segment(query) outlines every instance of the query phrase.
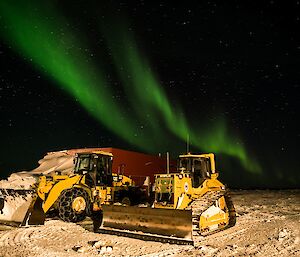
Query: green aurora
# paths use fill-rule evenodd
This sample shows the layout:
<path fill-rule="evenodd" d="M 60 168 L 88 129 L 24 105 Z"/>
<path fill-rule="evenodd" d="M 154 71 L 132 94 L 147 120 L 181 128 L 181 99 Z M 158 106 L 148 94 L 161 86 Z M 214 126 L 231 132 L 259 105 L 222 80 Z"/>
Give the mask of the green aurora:
<path fill-rule="evenodd" d="M 256 161 L 250 158 L 240 138 L 230 133 L 225 120 L 219 117 L 213 125 L 208 127 L 190 127 L 180 106 L 175 106 L 171 104 L 163 87 L 159 82 L 146 58 L 140 52 L 132 34 L 120 26 L 108 33 L 104 31 L 108 46 L 111 50 L 115 67 L 121 79 L 124 90 L 134 112 L 129 112 L 118 102 L 113 97 L 114 91 L 106 80 L 104 74 L 92 60 L 86 61 L 89 57 L 83 49 L 88 49 L 79 37 L 66 26 L 62 25 L 68 23 L 51 8 L 46 9 L 37 5 L 23 4 L 19 3 L 16 5 L 0 2 L 2 21 L 6 26 L 2 26 L 1 33 L 4 38 L 19 54 L 31 61 L 36 68 L 54 80 L 56 85 L 62 88 L 81 104 L 91 115 L 122 139 L 144 151 L 151 152 L 159 152 L 158 147 L 162 146 L 169 134 L 173 134 L 181 141 L 185 141 L 188 135 L 194 147 L 201 151 L 225 154 L 238 159 L 245 169 L 253 173 L 261 173 L 261 169 Z M 123 43 L 118 45 L 114 44 L 114 38 Z M 141 124 L 147 124 L 141 132 Z M 122 129 L 115 124 L 122 124 Z"/>
<path fill-rule="evenodd" d="M 162 118 L 169 130 L 182 140 L 185 141 L 188 134 L 191 141 L 196 148 L 201 149 L 207 152 L 224 153 L 230 156 L 238 158 L 244 167 L 250 171 L 259 173 L 261 169 L 257 162 L 250 159 L 247 155 L 246 149 L 240 144 L 241 140 L 236 136 L 231 136 L 226 125 L 226 121 L 221 117 L 210 127 L 193 129 L 189 127 L 181 109 L 177 106 L 171 106 L 170 102 L 162 87 L 159 83 L 145 57 L 138 53 L 138 46 L 135 41 L 133 36 L 128 29 L 129 26 L 125 27 L 118 25 L 109 30 L 104 30 L 109 26 L 102 26 L 108 42 L 109 47 L 112 49 L 112 54 L 116 68 L 121 78 L 127 94 L 129 98 L 133 99 L 132 104 L 141 119 L 145 118 L 145 113 L 156 119 Z M 155 124 L 152 124 L 155 131 L 156 129 Z M 130 79 L 127 77 L 130 73 Z M 114 31 L 113 35 L 110 31 Z M 117 44 L 114 42 L 122 42 Z M 134 95 L 134 97 L 129 96 Z"/>
<path fill-rule="evenodd" d="M 81 40 L 73 34 L 69 33 L 67 28 L 61 25 L 67 23 L 60 17 L 55 16 L 54 21 L 46 17 L 52 17 L 53 13 L 48 13 L 40 8 L 38 13 L 33 6 L 24 4 L 10 5 L 1 1 L 1 11 L 2 19 L 6 25 L 2 34 L 17 51 L 26 58 L 30 59 L 37 68 L 56 81 L 58 86 L 60 86 L 78 101 L 84 108 L 109 129 L 116 133 L 122 138 L 142 148 L 144 143 L 139 140 L 135 137 L 128 137 L 134 130 L 133 123 L 126 113 L 126 118 L 122 108 L 113 100 L 110 88 L 100 70 L 95 70 L 93 64 L 85 62 L 88 56 L 82 49 L 86 49 L 79 43 Z M 122 124 L 123 130 L 119 129 L 115 124 Z M 59 32 L 57 28 L 63 28 Z"/>

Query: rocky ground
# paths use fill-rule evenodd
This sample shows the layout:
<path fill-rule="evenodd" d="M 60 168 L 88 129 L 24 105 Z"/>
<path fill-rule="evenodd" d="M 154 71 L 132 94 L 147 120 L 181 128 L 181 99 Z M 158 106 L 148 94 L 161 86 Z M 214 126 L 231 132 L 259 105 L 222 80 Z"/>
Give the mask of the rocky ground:
<path fill-rule="evenodd" d="M 232 191 L 232 196 L 237 212 L 237 224 L 233 227 L 215 234 L 201 238 L 199 245 L 195 247 L 191 246 L 171 245 L 128 238 L 94 233 L 77 224 L 66 223 L 58 220 L 48 220 L 44 226 L 22 228 L 0 227 L 0 256 L 97 256 L 219 256 L 300 256 L 300 190 L 286 191 L 267 191 Z"/>

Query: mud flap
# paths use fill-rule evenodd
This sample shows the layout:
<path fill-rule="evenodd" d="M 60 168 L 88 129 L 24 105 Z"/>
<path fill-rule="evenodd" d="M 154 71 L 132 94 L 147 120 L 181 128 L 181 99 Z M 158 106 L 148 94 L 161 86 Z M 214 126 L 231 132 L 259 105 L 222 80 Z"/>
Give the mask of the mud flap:
<path fill-rule="evenodd" d="M 190 210 L 184 210 L 162 209 L 145 207 L 125 206 L 116 206 L 112 205 L 110 206 L 106 205 L 108 206 L 103 206 L 103 222 L 102 226 L 115 229 L 125 230 L 136 231 L 158 235 L 180 238 L 192 239 L 192 214 Z"/>

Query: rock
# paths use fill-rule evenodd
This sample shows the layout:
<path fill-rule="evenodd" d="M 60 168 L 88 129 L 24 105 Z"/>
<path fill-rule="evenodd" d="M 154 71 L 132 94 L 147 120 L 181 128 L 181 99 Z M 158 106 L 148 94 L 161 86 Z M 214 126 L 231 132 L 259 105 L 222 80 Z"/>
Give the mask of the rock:
<path fill-rule="evenodd" d="M 278 236 L 278 240 L 281 241 L 285 239 L 289 234 L 287 230 L 285 229 L 284 229 L 280 231 Z"/>
<path fill-rule="evenodd" d="M 110 245 L 106 246 L 102 246 L 100 249 L 99 253 L 102 254 L 107 253 L 111 253 L 113 249 L 114 248 Z"/>
<path fill-rule="evenodd" d="M 106 246 L 102 246 L 100 250 L 100 254 L 102 254 L 106 253 Z"/>
<path fill-rule="evenodd" d="M 77 252 L 80 253 L 84 253 L 88 251 L 88 248 L 86 247 L 83 247 L 79 248 Z"/>
<path fill-rule="evenodd" d="M 96 243 L 92 246 L 98 249 L 100 249 L 103 245 L 104 247 L 105 242 L 104 244 L 102 241 L 99 241 L 95 242 Z"/>
<path fill-rule="evenodd" d="M 72 249 L 77 252 L 80 253 L 84 253 L 88 251 L 88 248 L 83 246 L 74 246 Z"/>
<path fill-rule="evenodd" d="M 110 244 L 106 243 L 108 242 L 98 241 L 94 240 L 96 241 L 89 241 L 88 244 L 97 249 L 101 249 L 99 248 L 104 247 Z"/>
<path fill-rule="evenodd" d="M 71 250 L 73 250 L 77 252 L 79 248 L 80 250 L 81 246 L 75 246 L 71 248 L 73 249 Z"/>
<path fill-rule="evenodd" d="M 106 249 L 107 252 L 112 252 L 113 248 L 112 246 L 107 246 Z"/>

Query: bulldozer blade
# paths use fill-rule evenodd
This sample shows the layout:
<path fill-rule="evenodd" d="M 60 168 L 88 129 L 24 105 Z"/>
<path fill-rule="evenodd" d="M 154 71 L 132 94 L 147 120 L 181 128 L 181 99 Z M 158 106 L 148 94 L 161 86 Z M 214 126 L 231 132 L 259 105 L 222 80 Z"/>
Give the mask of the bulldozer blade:
<path fill-rule="evenodd" d="M 35 190 L 0 189 L 0 223 L 19 226 L 22 225 L 27 225 L 33 224 L 31 225 L 43 224 L 45 219 L 43 210 L 41 205 L 42 201 L 37 195 Z M 37 218 L 41 214 L 41 218 Z M 41 209 L 43 213 L 42 216 Z"/>
<path fill-rule="evenodd" d="M 157 235 L 179 238 L 192 239 L 192 214 L 190 210 L 185 210 L 163 209 L 145 207 L 125 206 L 105 205 L 103 208 L 103 221 L 102 226 L 114 229 L 135 231 Z"/>

